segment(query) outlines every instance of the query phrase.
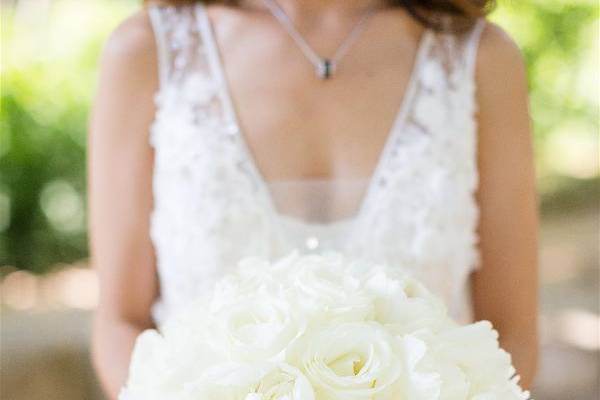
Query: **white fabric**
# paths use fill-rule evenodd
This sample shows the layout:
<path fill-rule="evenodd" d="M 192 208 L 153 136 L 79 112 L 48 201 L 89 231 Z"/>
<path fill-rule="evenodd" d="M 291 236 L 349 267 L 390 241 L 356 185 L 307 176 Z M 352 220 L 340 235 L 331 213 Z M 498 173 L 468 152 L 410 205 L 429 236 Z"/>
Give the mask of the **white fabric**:
<path fill-rule="evenodd" d="M 254 255 L 277 258 L 296 248 L 307 252 L 334 249 L 378 262 L 386 262 L 410 272 L 446 301 L 451 315 L 462 322 L 471 322 L 472 316 L 468 279 L 470 272 L 480 264 L 476 230 L 479 214 L 474 194 L 477 187 L 475 106 L 473 73 L 478 41 L 484 22 L 480 20 L 471 31 L 461 35 L 439 34 L 427 29 L 420 42 L 411 81 L 374 173 L 369 181 L 342 182 L 335 180 L 318 183 L 313 181 L 265 182 L 258 171 L 239 126 L 232 104 L 214 34 L 203 3 L 190 6 L 152 6 L 150 15 L 158 46 L 161 84 L 156 96 L 157 113 L 149 136 L 155 152 L 154 177 L 154 208 L 151 218 L 151 235 L 156 251 L 161 294 L 153 310 L 158 325 L 175 310 L 198 294 L 210 290 L 215 281 L 233 268 L 241 257 Z"/>
<path fill-rule="evenodd" d="M 311 223 L 330 225 L 334 222 L 354 218 L 367 189 L 369 181 L 368 179 L 314 179 L 280 180 L 266 182 L 278 215 L 290 216 Z"/>

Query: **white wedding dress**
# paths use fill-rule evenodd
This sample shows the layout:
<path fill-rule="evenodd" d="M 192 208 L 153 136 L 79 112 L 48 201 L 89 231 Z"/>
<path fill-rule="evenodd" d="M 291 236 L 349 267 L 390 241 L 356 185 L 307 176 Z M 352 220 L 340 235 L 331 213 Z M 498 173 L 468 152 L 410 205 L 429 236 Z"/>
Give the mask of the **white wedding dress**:
<path fill-rule="evenodd" d="M 421 39 L 409 86 L 372 177 L 368 180 L 308 180 L 267 182 L 262 176 L 240 130 L 211 23 L 202 3 L 184 6 L 152 6 L 149 11 L 158 47 L 160 88 L 156 95 L 157 114 L 149 135 L 155 154 L 153 183 L 154 207 L 151 219 L 151 236 L 156 252 L 161 294 L 152 311 L 157 325 L 198 294 L 210 290 L 215 281 L 234 268 L 238 260 L 246 256 L 281 257 L 295 249 L 311 252 L 333 249 L 350 255 L 391 264 L 412 274 L 445 300 L 451 315 L 461 322 L 471 322 L 472 314 L 468 277 L 480 264 L 477 230 L 478 210 L 474 195 L 477 185 L 475 105 L 474 98 L 474 64 L 483 21 L 479 21 L 472 30 L 460 35 L 439 34 L 427 29 Z"/>

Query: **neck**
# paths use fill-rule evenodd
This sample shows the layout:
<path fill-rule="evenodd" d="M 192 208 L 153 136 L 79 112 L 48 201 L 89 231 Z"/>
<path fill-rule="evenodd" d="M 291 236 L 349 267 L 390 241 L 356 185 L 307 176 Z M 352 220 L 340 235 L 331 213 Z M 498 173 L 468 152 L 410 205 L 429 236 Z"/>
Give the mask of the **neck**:
<path fill-rule="evenodd" d="M 384 8 L 389 5 L 389 1 L 385 0 L 275 0 L 285 12 L 293 18 L 299 18 L 321 16 L 326 14 L 333 15 L 342 15 L 355 16 L 363 13 L 369 8 L 373 6 L 377 8 Z M 264 9 L 265 7 L 264 0 L 242 0 L 240 4 L 251 8 Z"/>

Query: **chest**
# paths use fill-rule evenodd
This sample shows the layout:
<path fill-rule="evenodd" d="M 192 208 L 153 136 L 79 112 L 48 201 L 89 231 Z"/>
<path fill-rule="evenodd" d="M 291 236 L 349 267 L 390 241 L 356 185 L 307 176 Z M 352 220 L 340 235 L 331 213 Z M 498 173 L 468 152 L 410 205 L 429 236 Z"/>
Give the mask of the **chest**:
<path fill-rule="evenodd" d="M 229 97 L 242 135 L 259 170 L 266 180 L 325 177 L 354 178 L 371 176 L 397 118 L 406 102 L 408 89 L 415 74 L 419 39 L 423 31 L 406 22 L 406 16 L 399 13 L 374 18 L 339 64 L 334 79 L 324 80 L 317 79 L 312 65 L 282 28 L 271 20 L 238 21 L 227 23 L 234 17 L 208 11 L 209 26 L 207 34 L 214 51 L 214 62 L 225 83 L 225 95 Z M 333 52 L 340 38 L 338 33 L 313 31 L 306 39 L 317 45 L 324 55 Z"/>

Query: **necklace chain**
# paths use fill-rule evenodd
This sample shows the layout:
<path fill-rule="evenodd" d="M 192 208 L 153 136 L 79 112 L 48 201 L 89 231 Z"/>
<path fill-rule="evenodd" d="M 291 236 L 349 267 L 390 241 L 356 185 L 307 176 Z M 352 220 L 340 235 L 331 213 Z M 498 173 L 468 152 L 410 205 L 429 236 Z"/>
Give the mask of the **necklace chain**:
<path fill-rule="evenodd" d="M 377 9 L 372 4 L 354 26 L 350 32 L 337 49 L 331 58 L 324 58 L 318 55 L 296 28 L 294 24 L 279 4 L 274 0 L 264 0 L 267 7 L 273 15 L 282 25 L 304 54 L 315 67 L 317 75 L 323 79 L 327 79 L 331 77 L 335 71 L 338 63 L 347 52 L 365 26 L 365 22 Z"/>

